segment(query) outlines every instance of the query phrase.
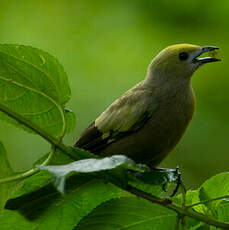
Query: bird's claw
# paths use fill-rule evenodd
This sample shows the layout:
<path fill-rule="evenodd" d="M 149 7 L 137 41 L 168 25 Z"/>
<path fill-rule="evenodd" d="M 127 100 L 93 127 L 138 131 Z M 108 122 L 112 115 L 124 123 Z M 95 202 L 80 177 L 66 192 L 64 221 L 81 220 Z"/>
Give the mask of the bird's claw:
<path fill-rule="evenodd" d="M 177 176 L 178 174 L 176 186 L 171 195 L 169 196 L 171 197 L 175 196 L 177 192 L 181 185 L 182 189 L 183 187 L 184 193 L 186 193 L 186 189 L 182 179 L 181 171 L 180 173 L 179 168 L 178 165 L 176 168 Z"/>

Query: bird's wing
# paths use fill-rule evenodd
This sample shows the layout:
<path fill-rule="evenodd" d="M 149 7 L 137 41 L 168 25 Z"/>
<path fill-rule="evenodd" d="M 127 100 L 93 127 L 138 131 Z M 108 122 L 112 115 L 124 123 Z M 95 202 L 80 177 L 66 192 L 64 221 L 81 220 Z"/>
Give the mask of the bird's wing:
<path fill-rule="evenodd" d="M 97 153 L 111 143 L 124 136 L 136 131 L 143 126 L 150 117 L 157 106 L 157 103 L 151 91 L 140 87 L 137 84 L 137 86 L 128 91 L 121 97 L 114 102 L 86 129 L 78 139 L 75 146 L 92 152 Z"/>

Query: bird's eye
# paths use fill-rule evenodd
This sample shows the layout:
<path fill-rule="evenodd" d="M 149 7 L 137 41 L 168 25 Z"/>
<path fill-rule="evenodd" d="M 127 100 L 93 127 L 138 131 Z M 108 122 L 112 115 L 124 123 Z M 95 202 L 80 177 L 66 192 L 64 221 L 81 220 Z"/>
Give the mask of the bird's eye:
<path fill-rule="evenodd" d="M 188 54 L 187 52 L 181 52 L 179 55 L 179 59 L 182 61 L 187 60 L 189 55 Z"/>

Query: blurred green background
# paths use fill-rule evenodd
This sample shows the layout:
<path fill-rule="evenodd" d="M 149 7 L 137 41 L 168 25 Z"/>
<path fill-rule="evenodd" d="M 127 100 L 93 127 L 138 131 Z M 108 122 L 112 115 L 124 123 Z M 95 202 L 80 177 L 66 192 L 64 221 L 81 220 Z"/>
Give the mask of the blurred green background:
<path fill-rule="evenodd" d="M 229 61 L 229 0 L 214 1 L 216 0 L 183 1 L 159 0 L 154 1 L 146 0 L 117 0 L 113 1 L 81 0 L 19 0 L 0 0 L 0 43 L 15 43 L 29 45 L 45 50 L 56 56 L 63 65 L 68 75 L 72 93 L 72 99 L 69 105 L 77 115 L 77 126 L 72 134 L 66 137 L 65 142 L 72 145 L 76 138 L 87 125 L 94 119 L 115 99 L 128 89 L 144 78 L 147 67 L 153 57 L 162 49 L 169 45 L 179 43 L 190 43 L 202 45 L 215 45 L 221 48 L 220 55 L 224 62 L 206 65 L 196 72 L 192 81 L 197 100 L 196 114 L 182 140 L 170 156 L 160 166 L 173 168 L 179 165 L 183 173 L 185 184 L 194 188 L 212 175 L 229 169 L 229 151 L 228 147 L 229 125 Z M 39 137 L 28 134 L 0 121 L 0 139 L 7 149 L 12 166 L 17 170 L 21 170 L 31 167 L 32 163 L 49 150 L 49 145 Z"/>

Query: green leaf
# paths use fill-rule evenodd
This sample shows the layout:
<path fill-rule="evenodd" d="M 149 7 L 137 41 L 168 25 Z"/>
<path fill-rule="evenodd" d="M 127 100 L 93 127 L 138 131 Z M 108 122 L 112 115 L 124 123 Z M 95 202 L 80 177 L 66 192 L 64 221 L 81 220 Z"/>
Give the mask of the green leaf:
<path fill-rule="evenodd" d="M 98 171 L 109 170 L 114 169 L 120 166 L 124 167 L 124 168 L 133 170 L 141 172 L 143 172 L 147 169 L 143 165 L 137 164 L 134 161 L 127 157 L 123 155 L 114 155 L 110 157 L 106 157 L 102 159 L 87 159 L 76 161 L 66 165 L 54 166 L 37 166 L 38 168 L 42 170 L 46 170 L 50 172 L 54 178 L 55 182 L 55 185 L 60 193 L 64 193 L 64 188 L 66 176 L 72 172 L 85 173 L 100 172 Z"/>
<path fill-rule="evenodd" d="M 49 172 L 43 171 L 41 171 L 36 174 L 29 177 L 25 178 L 22 180 L 18 181 L 17 186 L 13 189 L 12 190 L 9 198 L 11 199 L 19 197 L 23 195 L 28 194 L 36 190 L 40 189 L 45 186 L 51 183 L 52 179 L 52 177 Z M 53 157 L 53 158 L 50 163 L 53 164 L 59 165 L 62 164 L 66 164 L 72 162 L 72 159 L 58 150 L 57 149 Z M 47 158 L 48 154 L 46 154 L 46 155 L 40 158 L 37 162 L 41 163 L 42 162 Z"/>
<path fill-rule="evenodd" d="M 164 230 L 169 229 L 173 229 L 175 225 L 176 213 L 168 209 L 157 204 L 152 204 L 151 202 L 138 198 L 134 197 L 125 198 L 115 199 L 107 202 L 103 204 L 97 208 L 90 214 L 80 222 L 79 226 L 76 227 L 75 230 L 119 230 L 123 229 L 136 230 L 155 230 L 162 229 Z"/>
<path fill-rule="evenodd" d="M 13 175 L 13 170 L 12 170 L 7 158 L 7 154 L 4 147 L 0 141 L 0 180 Z M 3 209 L 11 191 L 13 186 L 15 185 L 15 182 L 9 182 L 5 183 L 0 183 L 0 214 Z"/>
<path fill-rule="evenodd" d="M 21 115 L 30 120 L 48 133 L 57 137 L 62 137 L 65 133 L 66 126 L 65 115 L 63 108 L 66 103 L 70 98 L 70 90 L 67 79 L 67 76 L 62 67 L 54 57 L 47 53 L 38 49 L 27 46 L 17 45 L 8 45 L 0 45 L 0 103 L 4 105 L 16 113 Z M 0 112 L 0 118 L 18 126 L 19 126 L 18 122 Z M 29 129 L 24 127 L 27 131 Z"/>
<path fill-rule="evenodd" d="M 36 229 L 47 229 L 47 225 L 51 229 L 58 229 L 62 230 L 69 229 L 73 229 L 82 218 L 87 215 L 98 205 L 110 199 L 123 196 L 130 196 L 127 192 L 123 191 L 108 183 L 105 183 L 101 180 L 95 179 L 94 175 L 74 175 L 67 179 L 65 196 L 61 196 L 51 184 L 51 174 L 45 171 L 41 171 L 41 172 L 28 178 L 24 179 L 11 196 L 11 200 L 7 202 L 6 209 L 16 210 L 18 211 L 10 211 L 6 210 L 0 217 L 0 222 L 1 230 L 13 229 L 11 230 L 21 230 L 32 229 L 36 227 Z M 51 163 L 54 164 L 66 164 L 72 161 L 68 156 L 59 151 L 57 151 Z M 44 157 L 37 162 L 41 162 L 46 158 Z M 72 148 L 73 151 L 77 153 L 77 149 Z M 21 223 L 16 225 L 17 221 Z M 16 212 L 19 211 L 20 215 Z"/>
<path fill-rule="evenodd" d="M 42 171 L 32 176 L 24 178 L 25 179 L 18 179 L 14 181 L 2 183 L 0 183 L 0 213 L 3 208 L 5 204 L 8 199 L 13 199 L 30 193 L 35 190 L 37 190 L 47 185 L 52 181 L 52 177 L 51 176 L 48 172 Z M 12 170 L 7 159 L 6 152 L 4 148 L 0 142 L 0 179 L 3 179 L 8 177 L 15 176 L 15 175 Z M 68 163 L 72 161 L 69 157 L 57 150 L 51 162 L 55 164 L 59 164 Z M 47 155 L 38 160 L 39 162 L 43 162 L 47 157 Z"/>
<path fill-rule="evenodd" d="M 186 206 L 192 205 L 192 204 L 196 202 L 196 196 L 198 199 L 199 191 L 197 190 L 189 190 L 186 192 L 185 201 Z M 172 198 L 173 202 L 178 205 L 181 206 L 182 204 L 182 200 L 183 198 L 181 193 L 176 196 Z"/>
<path fill-rule="evenodd" d="M 186 192 L 186 196 L 185 201 L 186 206 L 193 205 L 191 204 L 196 203 L 196 200 L 198 200 L 199 191 L 197 190 L 189 190 Z M 186 216 L 185 219 L 185 225 L 187 229 L 192 230 L 197 230 L 201 228 L 198 228 L 202 226 L 205 224 L 199 221 L 192 218 L 190 218 Z M 182 199 L 182 194 L 178 194 L 178 195 L 172 198 L 174 204 L 177 204 L 178 206 L 182 206 L 182 202 L 183 198 Z M 182 227 L 181 229 L 183 229 Z"/>
<path fill-rule="evenodd" d="M 70 109 L 66 108 L 65 107 L 64 112 L 66 123 L 66 128 L 65 132 L 67 133 L 71 133 L 75 127 L 76 120 L 75 115 Z"/>
<path fill-rule="evenodd" d="M 0 141 L 0 177 L 3 178 L 12 174 L 13 174 L 13 171 L 8 161 L 7 154 L 5 149 L 2 143 Z"/>
<path fill-rule="evenodd" d="M 209 230 L 209 226 L 206 226 L 204 223 L 200 222 L 195 225 L 187 229 L 190 230 Z M 186 224 L 185 226 L 187 226 L 187 221 Z"/>
<path fill-rule="evenodd" d="M 227 195 L 229 194 L 229 172 L 225 172 L 216 175 L 205 181 L 199 190 L 199 200 L 202 201 L 208 200 Z M 214 213 L 221 200 L 216 200 L 218 201 L 204 203 L 204 205 Z"/>
<path fill-rule="evenodd" d="M 128 193 L 124 192 L 113 185 L 108 183 L 105 183 L 100 180 L 95 179 L 91 176 L 87 175 L 74 175 L 68 179 L 66 187 L 66 195 L 62 196 L 56 191 L 54 187 L 50 184 L 40 189 L 22 197 L 19 197 L 13 200 L 14 204 L 6 208 L 15 209 L 18 211 L 7 211 L 0 216 L 0 222 L 1 230 L 28 230 L 32 229 L 43 230 L 49 229 L 62 230 L 70 230 L 74 228 L 82 218 L 89 214 L 92 210 L 105 201 L 115 198 L 124 196 L 128 196 Z M 21 223 L 16 225 L 17 221 Z"/>
<path fill-rule="evenodd" d="M 34 191 L 46 186 L 52 181 L 52 177 L 50 173 L 47 171 L 41 171 L 36 174 L 29 177 L 27 177 L 22 180 L 18 180 L 17 182 L 17 186 L 10 190 L 9 199 L 12 199 L 17 198 L 24 195 L 29 194 Z M 59 150 L 56 150 L 52 160 L 51 160 L 50 164 L 60 165 L 67 164 L 73 161 L 70 157 Z M 91 158 L 92 154 L 89 154 L 89 152 L 78 149 L 72 147 L 68 148 L 72 150 L 72 154 L 76 154 L 81 156 L 79 157 L 83 157 L 85 158 L 89 156 L 90 156 Z M 43 156 L 35 163 L 35 165 L 40 164 L 48 157 L 48 154 L 47 154 Z M 13 201 L 10 202 L 13 203 Z"/>
<path fill-rule="evenodd" d="M 8 210 L 4 210 L 4 211 L 0 216 L 0 221 L 1 229 L 8 230 L 12 229 L 13 230 L 31 230 L 31 223 L 28 219 L 27 221 L 26 218 L 19 213 L 15 211 Z"/>
<path fill-rule="evenodd" d="M 226 200 L 222 202 L 217 206 L 217 214 L 218 220 L 224 222 L 229 223 L 229 201 L 226 201 Z M 211 225 L 210 230 L 216 230 L 219 228 L 217 228 L 213 226 L 212 227 Z"/>
<path fill-rule="evenodd" d="M 17 186 L 11 189 L 8 199 L 11 199 L 22 196 L 23 195 L 28 194 L 35 190 L 39 189 L 52 182 L 52 177 L 46 172 L 38 172 L 38 173 L 20 180 L 16 180 L 15 182 L 17 182 Z"/>

